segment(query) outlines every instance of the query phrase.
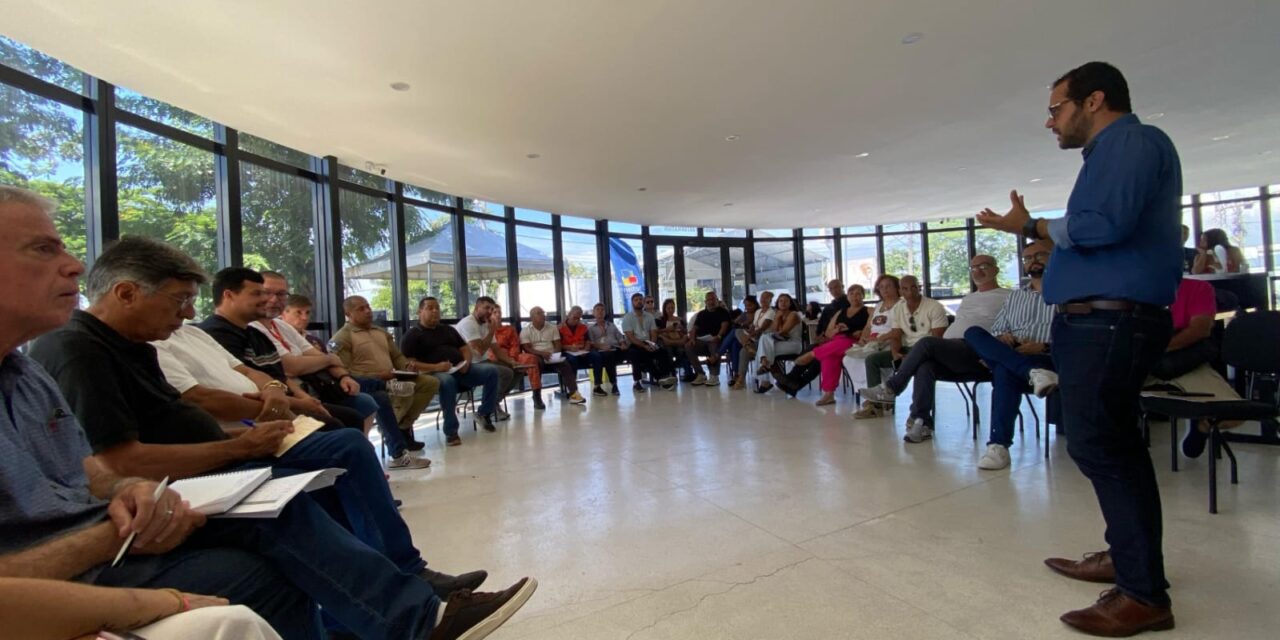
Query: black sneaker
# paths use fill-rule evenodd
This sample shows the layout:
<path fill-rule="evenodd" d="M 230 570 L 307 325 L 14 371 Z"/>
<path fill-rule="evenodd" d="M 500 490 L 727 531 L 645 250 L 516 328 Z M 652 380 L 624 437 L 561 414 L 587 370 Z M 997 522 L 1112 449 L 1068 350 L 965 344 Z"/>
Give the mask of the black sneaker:
<path fill-rule="evenodd" d="M 644 383 L 640 382 L 636 382 L 633 386 L 633 391 L 638 392 L 646 392 L 647 388 Z"/>
<path fill-rule="evenodd" d="M 1198 425 L 1195 421 L 1191 421 L 1191 424 L 1181 444 L 1182 451 L 1185 456 L 1192 459 L 1198 458 L 1204 451 L 1210 435 L 1201 431 Z"/>
<path fill-rule="evenodd" d="M 534 395 L 533 400 L 533 405 L 536 410 L 545 410 L 546 407 L 541 397 L 541 393 Z"/>
<path fill-rule="evenodd" d="M 593 388 L 592 395 L 597 396 L 603 397 L 608 395 L 601 386 L 598 385 Z"/>
<path fill-rule="evenodd" d="M 416 452 L 425 449 L 425 443 L 416 440 L 412 428 L 401 428 L 407 450 Z"/>
<path fill-rule="evenodd" d="M 454 592 L 464 589 L 472 591 L 480 587 L 487 578 L 487 572 L 483 570 L 474 571 L 455 576 L 435 571 L 429 568 L 423 568 L 418 575 L 431 586 L 436 595 L 442 600 L 446 600 Z"/>
<path fill-rule="evenodd" d="M 620 396 L 620 391 L 617 384 L 612 384 L 611 387 L 611 394 L 615 396 Z"/>
<path fill-rule="evenodd" d="M 496 427 L 494 424 L 493 416 L 491 415 L 480 416 L 480 423 L 484 430 L 488 432 L 496 432 Z"/>
<path fill-rule="evenodd" d="M 455 591 L 441 606 L 445 607 L 443 616 L 430 635 L 427 640 L 479 640 L 486 637 L 504 623 L 527 602 L 537 588 L 537 581 L 532 578 L 524 578 L 502 592 L 488 593 L 474 593 L 468 590 Z"/>

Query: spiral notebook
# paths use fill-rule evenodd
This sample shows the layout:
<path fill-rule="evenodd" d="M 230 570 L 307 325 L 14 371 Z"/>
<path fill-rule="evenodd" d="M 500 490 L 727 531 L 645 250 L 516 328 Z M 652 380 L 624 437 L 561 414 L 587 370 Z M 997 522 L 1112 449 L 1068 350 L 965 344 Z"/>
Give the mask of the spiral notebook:
<path fill-rule="evenodd" d="M 328 468 L 279 478 L 271 479 L 271 468 L 260 468 L 200 476 L 173 482 L 170 487 L 190 503 L 192 509 L 208 516 L 246 518 L 276 518 L 289 502 L 300 493 L 332 486 L 338 476 L 346 472 L 342 469 Z"/>

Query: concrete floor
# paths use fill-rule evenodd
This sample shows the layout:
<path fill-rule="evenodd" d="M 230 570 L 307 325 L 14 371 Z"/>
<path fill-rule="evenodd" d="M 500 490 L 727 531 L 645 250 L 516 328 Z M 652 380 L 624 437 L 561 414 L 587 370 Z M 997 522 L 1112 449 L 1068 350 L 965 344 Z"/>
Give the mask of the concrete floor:
<path fill-rule="evenodd" d="M 683 385 L 675 392 L 652 391 L 635 397 L 626 383 L 620 397 L 590 398 L 583 408 L 548 399 L 548 410 L 535 413 L 527 394 L 508 401 L 513 417 L 494 434 L 472 431 L 469 418 L 463 418 L 463 446 L 446 449 L 429 413 L 417 430 L 435 464 L 429 470 L 392 472 L 393 488 L 425 557 L 439 570 L 490 569 L 489 589 L 501 588 L 523 575 L 537 576 L 542 586 L 528 605 L 492 637 L 499 640 L 794 638 L 1081 638 L 1057 620 L 1060 613 L 1091 604 L 1105 586 L 1073 581 L 1049 572 L 1040 562 L 1052 554 L 1071 557 L 1102 548 L 1102 523 L 1091 488 L 1065 453 L 1065 442 L 1055 435 L 1047 462 L 1028 412 L 1025 437 L 1014 441 L 1012 468 L 993 473 L 976 469 L 986 440 L 972 441 L 960 395 L 950 384 L 939 389 L 938 431 L 933 441 L 909 445 L 901 439 L 908 400 L 900 399 L 898 417 L 853 422 L 850 395 L 833 407 L 815 408 L 816 388 L 797 399 L 729 390 L 723 379 L 719 390 Z M 1170 472 L 1168 424 L 1157 424 L 1152 449 L 1159 474 L 1165 512 L 1165 553 L 1178 627 L 1159 638 L 1273 638 L 1280 634 L 1280 523 L 1277 494 L 1280 448 L 1237 445 L 1242 484 L 1232 487 L 1221 469 L 1220 515 L 1207 513 L 1207 460 L 1182 460 L 1181 473 Z"/>

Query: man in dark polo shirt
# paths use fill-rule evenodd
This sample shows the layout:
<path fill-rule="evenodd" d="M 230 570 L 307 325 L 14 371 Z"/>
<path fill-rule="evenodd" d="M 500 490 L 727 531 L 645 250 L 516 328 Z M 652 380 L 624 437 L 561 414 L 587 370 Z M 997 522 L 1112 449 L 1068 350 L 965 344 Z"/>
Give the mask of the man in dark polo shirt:
<path fill-rule="evenodd" d="M 705 295 L 705 308 L 696 315 L 689 331 L 690 341 L 686 347 L 686 355 L 697 377 L 692 381 L 693 385 L 715 386 L 719 384 L 718 376 L 720 368 L 719 350 L 720 344 L 730 329 L 731 317 L 727 309 L 720 305 L 717 295 L 714 291 L 708 291 Z M 707 363 L 710 370 L 710 377 L 705 376 L 698 357 L 704 353 L 707 357 Z"/>
<path fill-rule="evenodd" d="M 419 302 L 419 323 L 407 331 L 401 343 L 401 352 L 410 359 L 409 364 L 417 371 L 435 375 L 440 384 L 438 399 L 444 419 L 447 446 L 460 446 L 459 424 L 455 411 L 458 391 L 480 387 L 484 390 L 477 420 L 489 432 L 495 431 L 493 420 L 497 402 L 498 372 L 494 367 L 472 362 L 470 348 L 460 334 L 452 327 L 440 322 L 441 312 L 437 298 L 426 296 Z"/>
<path fill-rule="evenodd" d="M 132 236 L 119 241 L 99 257 L 86 279 L 86 294 L 92 302 L 87 312 L 75 311 L 69 324 L 36 340 L 30 355 L 52 375 L 85 431 L 95 454 L 119 473 L 154 479 L 181 478 L 243 465 L 271 466 L 277 475 L 334 467 L 346 470 L 330 490 L 314 492 L 318 501 L 364 543 L 381 552 L 405 572 L 422 574 L 442 594 L 460 587 L 475 588 L 484 580 L 483 572 L 457 578 L 428 570 L 396 508 L 378 459 L 360 431 L 349 429 L 309 435 L 278 459 L 270 457 L 293 426 L 286 420 L 266 421 L 232 436 L 222 430 L 215 417 L 185 401 L 165 379 L 150 341 L 165 339 L 194 314 L 194 301 L 205 278 L 199 266 L 186 255 L 158 241 Z"/>
<path fill-rule="evenodd" d="M 832 302 L 825 305 L 817 320 L 817 333 L 814 345 L 810 345 L 809 352 L 814 347 L 828 340 L 824 333 L 827 326 L 832 318 L 837 314 L 847 309 L 850 305 L 842 281 L 838 279 L 833 279 L 827 283 L 828 292 L 832 297 Z"/>
<path fill-rule="evenodd" d="M 290 392 L 290 407 L 294 412 L 308 415 L 326 422 L 326 429 L 340 425 L 363 430 L 364 417 L 348 406 L 321 401 L 308 394 L 297 382 L 287 376 L 278 350 L 267 335 L 250 327 L 249 323 L 266 317 L 267 298 L 264 292 L 263 277 L 255 271 L 241 267 L 230 267 L 215 274 L 213 286 L 216 313 L 197 325 L 229 352 L 249 367 L 258 370 L 287 386 Z M 358 393 L 359 385 L 352 381 L 352 386 Z M 370 397 L 369 405 L 376 405 Z"/>

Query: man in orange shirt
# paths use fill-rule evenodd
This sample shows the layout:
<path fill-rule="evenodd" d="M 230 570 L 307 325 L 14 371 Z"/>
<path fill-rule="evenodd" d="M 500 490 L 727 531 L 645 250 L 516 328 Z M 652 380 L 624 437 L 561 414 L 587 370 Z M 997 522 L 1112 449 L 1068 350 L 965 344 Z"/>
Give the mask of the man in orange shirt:
<path fill-rule="evenodd" d="M 522 352 L 518 334 L 512 325 L 502 323 L 502 308 L 495 304 L 491 313 L 489 322 L 495 323 L 496 327 L 493 344 L 490 350 L 490 360 L 511 367 L 517 376 L 523 374 L 528 376 L 531 386 L 535 393 L 535 408 L 542 404 L 540 396 L 541 383 L 540 372 L 537 366 L 538 361 L 536 357 Z M 534 365 L 526 369 L 517 368 L 521 365 Z M 513 382 L 513 388 L 519 383 Z"/>

